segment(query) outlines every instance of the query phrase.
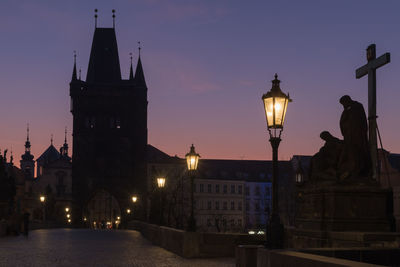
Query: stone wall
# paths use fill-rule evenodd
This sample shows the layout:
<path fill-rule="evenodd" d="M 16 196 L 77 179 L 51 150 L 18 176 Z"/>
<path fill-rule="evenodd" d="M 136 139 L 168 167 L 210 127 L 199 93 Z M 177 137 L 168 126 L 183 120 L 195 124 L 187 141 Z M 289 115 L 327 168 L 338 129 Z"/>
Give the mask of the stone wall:
<path fill-rule="evenodd" d="M 340 259 L 311 254 L 292 251 L 282 250 L 273 250 L 271 251 L 264 248 L 259 248 L 257 252 L 257 266 L 269 267 L 286 266 L 307 267 L 312 266 L 335 267 L 349 266 L 358 267 L 365 267 L 380 266 L 366 263 L 358 262 L 342 259 Z"/>
<path fill-rule="evenodd" d="M 235 247 L 240 244 L 261 244 L 265 242 L 264 236 L 251 235 L 245 234 L 214 233 L 188 232 L 182 230 L 161 226 L 146 223 L 138 221 L 132 221 L 128 223 L 128 229 L 133 229 L 141 232 L 143 236 L 153 243 L 185 258 L 206 257 L 235 257 Z"/>

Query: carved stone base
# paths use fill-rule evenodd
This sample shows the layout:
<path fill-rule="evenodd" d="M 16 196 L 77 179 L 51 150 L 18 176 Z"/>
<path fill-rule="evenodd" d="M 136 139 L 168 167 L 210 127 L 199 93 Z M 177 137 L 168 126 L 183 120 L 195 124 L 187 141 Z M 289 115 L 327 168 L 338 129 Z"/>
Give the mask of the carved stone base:
<path fill-rule="evenodd" d="M 382 189 L 375 185 L 332 185 L 328 186 L 308 185 L 297 190 L 297 205 L 295 225 L 297 229 L 311 230 L 316 231 L 336 231 L 343 232 L 348 231 L 371 232 L 385 232 L 393 230 L 391 191 Z"/>

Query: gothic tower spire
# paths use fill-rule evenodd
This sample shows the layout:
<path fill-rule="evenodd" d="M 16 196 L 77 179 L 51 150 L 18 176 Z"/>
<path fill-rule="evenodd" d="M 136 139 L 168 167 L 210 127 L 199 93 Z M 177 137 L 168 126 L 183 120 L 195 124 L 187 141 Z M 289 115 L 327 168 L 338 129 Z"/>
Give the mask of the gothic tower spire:
<path fill-rule="evenodd" d="M 133 80 L 134 78 L 133 73 L 132 58 L 133 60 L 132 53 L 130 53 L 130 54 L 130 67 L 129 80 Z"/>
<path fill-rule="evenodd" d="M 139 47 L 138 46 L 139 54 L 138 61 L 135 73 L 135 78 L 136 83 L 138 86 L 142 86 L 147 87 L 146 84 L 143 69 L 141 61 L 141 45 L 138 41 Z"/>
<path fill-rule="evenodd" d="M 77 75 L 76 66 L 76 51 L 74 51 L 74 64 L 73 68 L 72 81 L 78 80 L 77 79 Z"/>

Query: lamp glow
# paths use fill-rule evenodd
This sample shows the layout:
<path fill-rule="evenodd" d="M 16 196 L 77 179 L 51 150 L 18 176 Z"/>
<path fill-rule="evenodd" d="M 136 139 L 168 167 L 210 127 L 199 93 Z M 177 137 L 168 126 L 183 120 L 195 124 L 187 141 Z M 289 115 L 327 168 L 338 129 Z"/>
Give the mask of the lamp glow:
<path fill-rule="evenodd" d="M 45 196 L 41 195 L 43 196 L 40 196 L 40 202 L 43 202 L 41 203 L 45 202 Z"/>
<path fill-rule="evenodd" d="M 135 204 L 137 201 L 137 196 L 135 195 L 133 197 L 132 195 L 132 200 Z"/>
<path fill-rule="evenodd" d="M 166 179 L 164 177 L 161 177 L 157 178 L 157 184 L 159 188 L 163 188 L 165 185 Z"/>

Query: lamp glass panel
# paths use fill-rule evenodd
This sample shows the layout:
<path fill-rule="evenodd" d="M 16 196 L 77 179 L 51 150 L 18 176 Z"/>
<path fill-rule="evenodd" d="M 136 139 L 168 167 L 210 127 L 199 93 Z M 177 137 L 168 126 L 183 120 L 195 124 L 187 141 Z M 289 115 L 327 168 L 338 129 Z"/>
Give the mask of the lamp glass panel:
<path fill-rule="evenodd" d="M 288 104 L 287 98 L 281 97 L 275 97 L 275 123 L 276 127 L 283 127 L 285 117 L 286 113 L 287 104 Z"/>
<path fill-rule="evenodd" d="M 199 157 L 196 155 L 189 155 L 186 157 L 187 161 L 188 170 L 196 170 L 198 165 L 198 161 Z"/>
<path fill-rule="evenodd" d="M 272 127 L 274 126 L 273 113 L 273 98 L 271 97 L 267 98 L 264 98 L 264 105 L 265 113 L 267 121 L 267 123 L 268 127 Z"/>

